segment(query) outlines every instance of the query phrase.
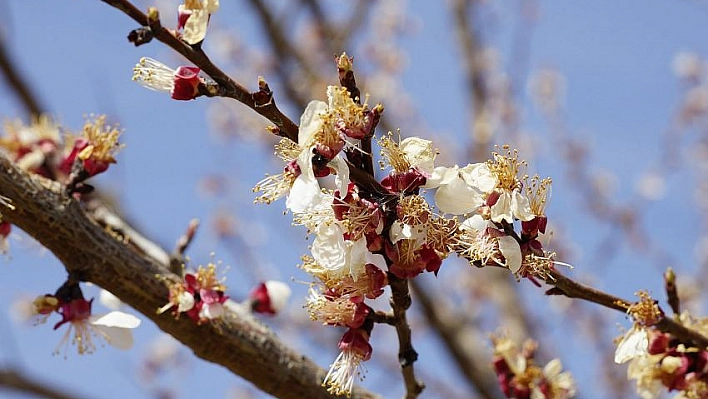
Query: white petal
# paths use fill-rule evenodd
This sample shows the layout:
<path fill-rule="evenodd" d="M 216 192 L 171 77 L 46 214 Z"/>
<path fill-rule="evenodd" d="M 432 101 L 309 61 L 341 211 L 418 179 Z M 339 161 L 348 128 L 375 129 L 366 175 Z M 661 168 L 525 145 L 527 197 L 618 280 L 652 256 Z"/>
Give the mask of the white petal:
<path fill-rule="evenodd" d="M 399 241 L 403 239 L 409 239 L 413 238 L 412 227 L 399 221 L 392 222 L 389 232 L 389 238 L 394 245 Z"/>
<path fill-rule="evenodd" d="M 346 240 L 347 248 L 347 262 L 349 265 L 349 275 L 356 281 L 361 274 L 365 271 L 365 266 L 367 262 L 367 254 L 369 254 L 367 247 L 365 237 L 355 241 Z"/>
<path fill-rule="evenodd" d="M 513 237 L 507 236 L 498 238 L 500 252 L 504 257 L 506 261 L 506 267 L 509 268 L 512 273 L 516 273 L 520 269 L 522 262 L 522 256 L 520 247 L 517 241 Z"/>
<path fill-rule="evenodd" d="M 329 162 L 328 165 L 329 166 L 336 171 L 335 180 L 335 184 L 337 189 L 342 193 L 347 193 L 348 185 L 350 181 L 349 176 L 349 168 L 345 160 L 339 156 L 337 156 Z"/>
<path fill-rule="evenodd" d="M 648 334 L 644 328 L 633 326 L 633 328 L 626 332 L 618 344 L 615 353 L 614 361 L 618 364 L 624 363 L 632 358 L 644 356 L 648 353 L 648 347 L 649 343 L 648 338 Z"/>
<path fill-rule="evenodd" d="M 178 295 L 177 299 L 178 303 L 178 312 L 185 312 L 191 310 L 194 306 L 195 302 L 194 297 L 191 293 L 184 291 Z"/>
<path fill-rule="evenodd" d="M 280 310 L 284 309 L 291 295 L 291 289 L 286 283 L 279 281 L 274 280 L 270 280 L 265 282 L 266 287 L 270 301 L 271 307 L 275 312 L 280 312 Z"/>
<path fill-rule="evenodd" d="M 201 42 L 204 38 L 206 34 L 209 16 L 209 13 L 205 10 L 193 10 L 186 22 L 184 28 L 184 33 L 182 37 L 184 41 L 190 44 L 195 44 Z"/>
<path fill-rule="evenodd" d="M 474 231 L 481 232 L 491 225 L 493 227 L 494 227 L 489 220 L 485 220 L 480 214 L 476 214 L 462 222 L 460 226 L 460 230 L 467 231 Z"/>
<path fill-rule="evenodd" d="M 322 200 L 320 187 L 312 169 L 311 155 L 311 151 L 307 150 L 299 157 L 297 162 L 302 172 L 296 179 L 291 188 L 286 201 L 286 207 L 296 213 L 303 213 L 315 208 Z"/>
<path fill-rule="evenodd" d="M 543 374 L 548 380 L 560 374 L 562 369 L 562 363 L 559 359 L 555 358 L 547 363 L 543 370 Z"/>
<path fill-rule="evenodd" d="M 93 325 L 98 326 L 114 327 L 131 329 L 137 327 L 141 324 L 141 320 L 136 316 L 126 313 L 118 311 L 114 311 L 104 315 L 92 316 L 90 323 Z"/>
<path fill-rule="evenodd" d="M 486 163 L 477 163 L 475 164 L 470 164 L 460 170 L 460 174 L 465 181 L 470 185 L 477 188 L 484 193 L 489 193 L 495 189 L 498 184 L 498 179 L 495 174 L 492 173 Z"/>
<path fill-rule="evenodd" d="M 441 166 L 442 167 L 436 167 L 432 172 L 431 176 L 426 179 L 426 184 L 422 187 L 427 188 L 436 188 L 442 185 L 447 184 L 458 177 L 458 173 L 459 167 L 456 165 L 450 168 Z"/>
<path fill-rule="evenodd" d="M 204 0 L 204 7 L 210 15 L 214 13 L 219 9 L 219 0 Z"/>
<path fill-rule="evenodd" d="M 442 185 L 437 189 L 434 199 L 437 206 L 443 213 L 447 213 L 455 215 L 459 215 L 471 212 L 482 204 L 482 200 L 481 193 L 469 186 L 461 178 L 457 177 L 448 184 Z"/>
<path fill-rule="evenodd" d="M 220 317 L 224 315 L 225 311 L 224 307 L 221 303 L 215 302 L 217 303 L 204 304 L 199 313 L 200 318 L 215 319 Z"/>
<path fill-rule="evenodd" d="M 530 206 L 529 199 L 517 190 L 512 191 L 511 203 L 511 207 L 513 211 L 514 216 L 518 219 L 522 221 L 528 221 L 533 220 L 535 216 L 531 210 Z"/>
<path fill-rule="evenodd" d="M 511 194 L 505 190 L 500 195 L 496 203 L 491 206 L 491 220 L 498 223 L 504 220 L 508 223 L 513 223 L 513 214 L 511 204 Z"/>
<path fill-rule="evenodd" d="M 102 335 L 105 340 L 111 345 L 119 349 L 127 350 L 133 347 L 133 339 L 132 332 L 129 328 L 111 327 L 103 325 L 94 325 L 93 328 Z"/>
<path fill-rule="evenodd" d="M 321 226 L 317 231 L 317 236 L 312 245 L 311 252 L 313 257 L 318 264 L 331 271 L 337 272 L 341 272 L 345 265 L 346 251 L 343 235 L 343 230 L 337 223 L 329 223 Z"/>
<path fill-rule="evenodd" d="M 380 254 L 374 254 L 370 252 L 367 251 L 366 258 L 366 263 L 368 264 L 372 264 L 376 266 L 380 269 L 382 270 L 386 270 L 387 268 L 386 262 L 384 256 Z"/>
<path fill-rule="evenodd" d="M 111 293 L 105 289 L 101 289 L 99 296 L 99 302 L 110 309 L 114 310 L 118 310 L 123 304 L 121 300 Z"/>
<path fill-rule="evenodd" d="M 310 102 L 307 106 L 301 117 L 298 135 L 298 143 L 302 148 L 309 147 L 314 143 L 311 143 L 313 137 L 319 130 L 322 124 L 321 114 L 325 113 L 328 107 L 325 102 L 315 100 Z"/>
<path fill-rule="evenodd" d="M 406 155 L 407 158 L 412 167 L 416 167 L 426 173 L 432 173 L 434 166 L 435 152 L 432 147 L 432 141 L 423 139 L 416 137 L 409 137 L 401 141 L 399 147 Z"/>

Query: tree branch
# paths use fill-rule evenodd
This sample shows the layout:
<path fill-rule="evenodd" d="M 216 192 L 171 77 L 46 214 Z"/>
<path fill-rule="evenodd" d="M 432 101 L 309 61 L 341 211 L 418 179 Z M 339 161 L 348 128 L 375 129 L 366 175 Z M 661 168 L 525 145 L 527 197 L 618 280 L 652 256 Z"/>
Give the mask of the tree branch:
<path fill-rule="evenodd" d="M 147 16 L 127 0 L 100 0 L 123 12 L 142 26 L 149 26 L 153 32 L 154 38 L 162 42 L 182 55 L 218 83 L 220 87 L 219 95 L 235 99 L 249 107 L 275 124 L 283 136 L 296 140 L 298 130 L 297 125 L 279 110 L 273 101 L 265 105 L 258 104 L 247 89 L 232 79 L 214 64 L 200 48 L 195 48 L 175 37 L 171 31 L 163 27 L 158 21 L 150 23 Z"/>
<path fill-rule="evenodd" d="M 66 393 L 28 376 L 15 369 L 9 368 L 0 369 L 0 388 L 12 390 L 48 399 L 78 399 L 82 397 L 75 395 Z"/>
<path fill-rule="evenodd" d="M 626 313 L 633 303 L 628 301 L 574 281 L 553 269 L 546 280 L 546 283 L 555 286 L 547 293 L 564 295 L 570 298 L 577 298 Z M 663 316 L 659 322 L 653 326 L 664 332 L 669 333 L 685 343 L 692 343 L 701 348 L 708 349 L 708 338 L 700 333 L 683 325 L 669 317 Z"/>
<path fill-rule="evenodd" d="M 43 108 L 32 91 L 27 83 L 23 78 L 11 59 L 4 39 L 0 37 L 0 69 L 4 75 L 11 90 L 15 92 L 19 98 L 21 103 L 25 108 L 29 115 L 34 117 L 38 117 L 42 114 Z"/>
<path fill-rule="evenodd" d="M 155 310 L 167 303 L 168 289 L 155 275 L 170 276 L 167 264 L 162 264 L 150 257 L 140 255 L 90 219 L 76 201 L 66 196 L 61 185 L 37 176 L 31 176 L 18 168 L 4 155 L 0 155 L 0 192 L 11 201 L 13 207 L 2 207 L 3 219 L 22 229 L 55 254 L 70 273 L 108 290 L 194 351 L 197 356 L 220 365 L 250 381 L 264 392 L 279 398 L 334 398 L 320 387 L 326 372 L 311 361 L 284 345 L 274 334 L 255 319 L 230 315 L 218 326 L 211 324 L 197 325 L 187 317 L 177 320 L 167 314 L 157 315 Z M 355 389 L 352 397 L 361 399 L 379 397 L 362 389 Z"/>
<path fill-rule="evenodd" d="M 391 302 L 395 320 L 395 327 L 399 343 L 399 352 L 398 356 L 406 388 L 405 399 L 416 399 L 426 386 L 416 379 L 414 371 L 414 363 L 417 359 L 418 355 L 412 346 L 410 325 L 407 323 L 406 310 L 411 306 L 411 301 L 407 279 L 401 279 L 389 272 L 389 282 L 392 291 Z"/>

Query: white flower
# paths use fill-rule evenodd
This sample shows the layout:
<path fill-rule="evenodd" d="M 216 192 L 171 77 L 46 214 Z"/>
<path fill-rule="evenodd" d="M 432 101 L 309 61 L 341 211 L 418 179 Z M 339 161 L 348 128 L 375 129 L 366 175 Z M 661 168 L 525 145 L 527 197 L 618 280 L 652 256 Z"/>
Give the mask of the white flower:
<path fill-rule="evenodd" d="M 271 309 L 278 313 L 286 306 L 289 299 L 291 295 L 291 289 L 286 283 L 279 281 L 274 280 L 270 280 L 265 282 L 266 287 L 270 301 Z"/>
<path fill-rule="evenodd" d="M 460 167 L 456 165 L 450 168 L 444 167 L 436 167 L 433 172 L 431 177 L 426 180 L 425 188 L 437 188 L 435 195 L 435 202 L 438 208 L 443 212 L 455 215 L 459 215 L 471 212 L 483 204 L 482 192 L 474 186 L 470 186 L 460 174 Z"/>
<path fill-rule="evenodd" d="M 205 37 L 209 20 L 209 16 L 218 10 L 219 6 L 219 0 L 205 0 L 201 1 L 192 1 L 189 8 L 185 5 L 179 5 L 178 10 L 179 14 L 190 14 L 184 25 L 184 33 L 182 37 L 184 41 L 192 45 L 201 42 Z"/>
<path fill-rule="evenodd" d="M 311 250 L 312 255 L 317 264 L 328 270 L 334 276 L 342 276 L 349 275 L 356 280 L 361 273 L 367 262 L 367 258 L 368 251 L 365 237 L 355 241 L 345 240 L 343 236 L 344 232 L 343 228 L 337 223 L 330 223 L 322 226 L 317 230 L 317 236 L 313 243 Z"/>
<path fill-rule="evenodd" d="M 409 137 L 402 140 L 399 145 L 400 150 L 404 153 L 407 160 L 412 168 L 416 168 L 425 173 L 430 174 L 433 172 L 436 153 L 433 149 L 432 145 L 432 141 L 423 139 L 416 137 Z"/>
<path fill-rule="evenodd" d="M 522 256 L 520 246 L 518 242 L 512 237 L 508 236 L 498 237 L 499 250 L 505 259 L 505 263 L 502 265 L 507 267 L 512 273 L 516 273 L 521 268 L 522 262 Z"/>
<path fill-rule="evenodd" d="M 545 379 L 548 383 L 548 389 L 551 396 L 547 396 L 536 386 L 532 387 L 531 399 L 565 399 L 573 397 L 576 392 L 575 382 L 570 371 L 562 372 L 562 362 L 558 359 L 554 359 L 547 363 L 542 372 Z"/>
<path fill-rule="evenodd" d="M 102 337 L 109 344 L 117 348 L 124 350 L 130 349 L 133 345 L 132 329 L 136 328 L 141 324 L 141 320 L 133 315 L 118 311 L 114 311 L 104 315 L 93 315 L 86 318 L 78 318 L 70 321 L 69 328 L 61 340 L 54 353 L 58 353 L 60 348 L 66 346 L 73 330 L 74 336 L 71 342 L 77 345 L 79 354 L 91 353 L 97 348 L 91 338 L 94 336 Z"/>
<path fill-rule="evenodd" d="M 654 377 L 654 372 L 656 365 L 656 360 L 651 357 L 653 356 L 641 356 L 633 358 L 628 367 L 627 374 L 629 379 L 633 379 L 637 381 L 636 389 L 639 396 L 643 399 L 655 399 L 659 398 L 663 387 L 661 380 Z"/>
<path fill-rule="evenodd" d="M 631 329 L 627 331 L 618 344 L 615 353 L 614 361 L 618 364 L 624 363 L 632 359 L 645 356 L 648 354 L 649 339 L 646 329 L 635 324 Z"/>
<path fill-rule="evenodd" d="M 532 220 L 535 216 L 531 210 L 528 198 L 522 194 L 517 189 L 510 192 L 506 190 L 502 190 L 496 203 L 491 206 L 491 219 L 495 222 L 500 222 L 503 220 L 509 223 L 513 223 L 515 218 L 524 221 Z"/>
<path fill-rule="evenodd" d="M 309 150 L 312 145 L 316 133 L 321 129 L 323 121 L 322 120 L 322 115 L 326 113 L 328 109 L 327 103 L 318 100 L 314 100 L 309 103 L 301 116 L 298 134 L 298 143 L 303 149 L 306 148 Z"/>
<path fill-rule="evenodd" d="M 286 201 L 286 207 L 294 213 L 304 213 L 318 206 L 321 199 L 322 199 L 320 186 L 314 173 L 312 165 L 312 154 L 310 150 L 302 152 L 297 161 L 299 168 L 300 166 L 301 173 L 295 180 L 291 188 Z"/>
<path fill-rule="evenodd" d="M 499 181 L 496 175 L 492 173 L 487 163 L 478 163 L 474 164 L 469 164 L 463 168 L 460 169 L 460 175 L 468 185 L 475 187 L 480 191 L 484 193 L 491 193 L 496 188 L 499 183 Z"/>

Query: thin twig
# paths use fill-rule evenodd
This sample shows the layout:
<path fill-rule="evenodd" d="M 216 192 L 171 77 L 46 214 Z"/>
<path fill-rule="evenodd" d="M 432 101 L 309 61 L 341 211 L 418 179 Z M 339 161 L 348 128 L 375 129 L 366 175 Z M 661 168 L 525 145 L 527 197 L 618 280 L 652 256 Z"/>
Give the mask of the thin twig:
<path fill-rule="evenodd" d="M 39 117 L 43 112 L 44 108 L 41 106 L 37 97 L 32 91 L 29 85 L 22 76 L 14 61 L 12 60 L 9 52 L 6 46 L 6 42 L 4 38 L 0 38 L 0 69 L 4 75 L 11 90 L 15 92 L 29 115 L 32 117 Z"/>
<path fill-rule="evenodd" d="M 582 299 L 599 305 L 626 313 L 633 303 L 574 281 L 555 270 L 552 270 L 545 282 L 555 287 L 548 292 L 552 294 L 560 294 L 572 298 Z M 685 343 L 693 343 L 698 347 L 704 349 L 708 348 L 708 338 L 695 330 L 691 329 L 668 317 L 664 316 L 654 326 L 664 332 L 669 333 Z"/>
<path fill-rule="evenodd" d="M 396 322 L 395 327 L 399 343 L 399 352 L 398 356 L 406 388 L 405 399 L 416 399 L 426 386 L 416 379 L 414 371 L 414 363 L 417 359 L 418 355 L 414 349 L 412 344 L 410 327 L 407 320 L 406 311 L 411 306 L 411 301 L 407 279 L 401 279 L 390 273 L 389 274 L 389 282 L 392 291 L 391 300 L 391 304 Z"/>
<path fill-rule="evenodd" d="M 219 96 L 233 98 L 249 107 L 275 124 L 279 129 L 280 134 L 291 139 L 297 139 L 298 126 L 278 109 L 274 101 L 265 106 L 259 106 L 247 89 L 232 79 L 214 64 L 200 48 L 196 49 L 179 39 L 169 30 L 160 25 L 159 20 L 149 23 L 147 15 L 142 12 L 127 0 L 100 0 L 123 12 L 142 26 L 148 26 L 152 29 L 154 38 L 162 42 L 182 55 L 208 75 L 220 86 Z"/>
<path fill-rule="evenodd" d="M 489 366 L 489 360 L 484 350 L 480 346 L 481 341 L 472 339 L 474 335 L 472 328 L 461 320 L 454 310 L 444 305 L 444 301 L 435 301 L 422 282 L 411 280 L 411 286 L 416 302 L 421 307 L 422 312 L 430 326 L 438 335 L 457 365 L 460 372 L 464 375 L 471 386 L 482 398 L 491 399 L 498 399 L 503 397 L 498 388 L 496 378 Z"/>
<path fill-rule="evenodd" d="M 7 389 L 48 399 L 78 399 L 81 397 L 76 395 L 67 393 L 55 387 L 51 387 L 44 382 L 35 379 L 18 370 L 11 368 L 0 369 L 0 389 Z"/>

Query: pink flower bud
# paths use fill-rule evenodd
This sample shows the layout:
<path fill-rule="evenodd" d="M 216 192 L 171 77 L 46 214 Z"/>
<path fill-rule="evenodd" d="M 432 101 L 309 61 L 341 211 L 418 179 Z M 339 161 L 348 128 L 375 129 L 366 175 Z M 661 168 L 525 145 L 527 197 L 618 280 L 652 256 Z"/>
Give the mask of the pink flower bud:
<path fill-rule="evenodd" d="M 362 361 L 366 361 L 370 359 L 373 350 L 369 342 L 369 334 L 362 329 L 349 329 L 340 340 L 338 344 L 338 348 L 343 351 L 354 352 Z"/>
<path fill-rule="evenodd" d="M 174 74 L 174 87 L 171 93 L 171 98 L 178 100 L 190 100 L 195 98 L 198 93 L 197 87 L 201 82 L 199 75 L 200 70 L 198 67 L 190 66 L 179 66 Z"/>

